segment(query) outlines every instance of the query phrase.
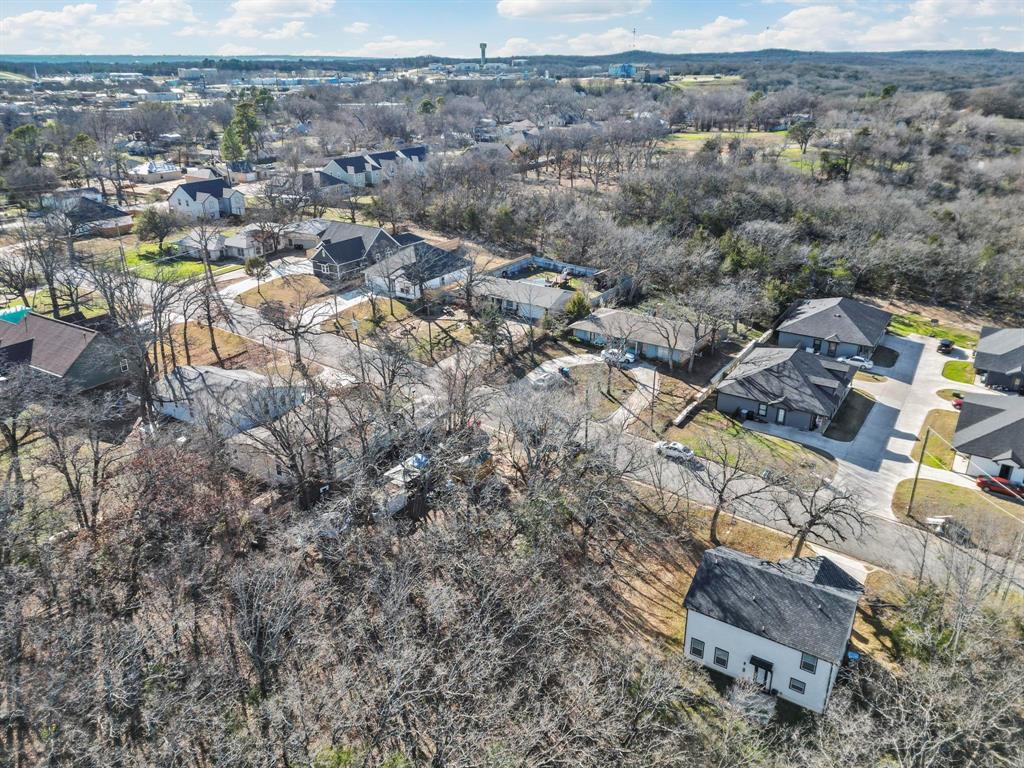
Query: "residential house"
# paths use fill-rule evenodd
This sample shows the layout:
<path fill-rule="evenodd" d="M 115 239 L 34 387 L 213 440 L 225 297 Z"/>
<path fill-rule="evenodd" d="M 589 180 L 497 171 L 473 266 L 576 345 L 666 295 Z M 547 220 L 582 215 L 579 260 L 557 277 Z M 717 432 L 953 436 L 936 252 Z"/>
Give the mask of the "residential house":
<path fill-rule="evenodd" d="M 186 168 L 185 174 L 184 178 L 186 182 L 199 181 L 205 181 L 224 178 L 224 174 L 219 170 L 211 166 L 205 166 L 193 167 L 191 166 Z"/>
<path fill-rule="evenodd" d="M 93 187 L 81 187 L 79 188 L 71 188 L 59 189 L 52 192 L 44 193 L 40 196 L 40 201 L 43 208 L 65 211 L 76 206 L 78 199 L 85 198 L 102 204 L 104 200 L 101 191 Z"/>
<path fill-rule="evenodd" d="M 126 174 L 133 182 L 150 184 L 173 180 L 182 179 L 182 174 L 178 166 L 172 162 L 160 161 L 151 161 L 131 167 Z"/>
<path fill-rule="evenodd" d="M 687 657 L 709 669 L 735 679 L 747 678 L 762 686 L 764 692 L 821 714 L 825 709 L 845 660 L 862 586 L 828 557 L 818 556 L 771 562 L 724 547 L 717 547 L 705 552 L 684 600 L 686 615 L 684 646 Z"/>
<path fill-rule="evenodd" d="M 777 345 L 781 347 L 797 347 L 832 357 L 860 355 L 869 358 L 884 336 L 892 315 L 885 311 L 847 297 L 836 297 L 797 301 L 789 309 L 778 326 Z"/>
<path fill-rule="evenodd" d="M 194 220 L 199 218 L 216 219 L 226 216 L 243 216 L 245 212 L 245 196 L 239 190 L 233 189 L 222 179 L 213 179 L 206 181 L 200 181 L 184 183 L 175 188 L 168 200 L 169 209 Z"/>
<path fill-rule="evenodd" d="M 573 323 L 569 327 L 575 337 L 582 341 L 600 346 L 610 345 L 630 351 L 638 356 L 678 364 L 685 364 L 695 352 L 699 352 L 710 343 L 712 335 L 709 331 L 696 344 L 692 325 L 619 309 L 605 307 L 596 310 L 586 318 Z"/>
<path fill-rule="evenodd" d="M 255 182 L 258 178 L 258 174 L 257 170 L 250 161 L 246 160 L 230 161 L 226 165 L 226 178 L 231 185 L 235 185 L 241 183 Z"/>
<path fill-rule="evenodd" d="M 366 285 L 378 293 L 418 301 L 426 290 L 435 290 L 449 286 L 466 278 L 471 265 L 469 260 L 457 254 L 420 241 L 404 246 L 364 270 L 364 278 Z"/>
<path fill-rule="evenodd" d="M 212 261 L 219 261 L 224 255 L 224 247 L 227 237 L 220 232 L 206 233 L 204 242 L 203 234 L 199 230 L 193 229 L 184 237 L 175 242 L 179 255 L 198 260 L 202 260 L 204 256 L 204 244 L 207 257 Z"/>
<path fill-rule="evenodd" d="M 981 376 L 984 383 L 989 386 L 1024 393 L 1024 328 L 998 328 L 986 326 L 982 330 L 974 355 L 974 367 Z"/>
<path fill-rule="evenodd" d="M 525 322 L 534 323 L 542 321 L 546 315 L 562 313 L 574 292 L 560 288 L 523 280 L 515 280 L 489 276 L 478 280 L 475 290 L 477 298 L 502 312 Z"/>
<path fill-rule="evenodd" d="M 801 348 L 758 347 L 739 363 L 717 387 L 717 410 L 728 415 L 738 415 L 804 430 L 826 429 L 848 394 L 855 371 L 850 365 L 818 356 Z"/>
<path fill-rule="evenodd" d="M 20 310 L 0 315 L 0 366 L 24 364 L 68 382 L 72 387 L 80 391 L 95 388 L 124 378 L 128 370 L 128 362 L 110 339 L 97 331 L 72 323 L 37 314 L 28 310 Z"/>
<path fill-rule="evenodd" d="M 207 426 L 225 438 L 277 419 L 303 401 L 303 393 L 300 388 L 272 380 L 266 375 L 243 369 L 229 370 L 208 366 L 178 366 L 155 384 L 154 393 L 157 410 L 164 415 L 184 423 Z"/>
<path fill-rule="evenodd" d="M 361 225 L 330 221 L 327 227 L 320 231 L 318 245 L 311 260 L 314 274 L 323 279 L 338 281 L 353 278 L 369 265 L 391 253 L 400 246 L 384 229 Z"/>
<path fill-rule="evenodd" d="M 76 237 L 93 235 L 112 236 L 129 232 L 133 225 L 133 219 L 130 213 L 87 197 L 78 197 L 60 209 L 70 226 L 72 235 Z"/>
<path fill-rule="evenodd" d="M 393 176 L 399 167 L 417 166 L 425 163 L 429 151 L 427 145 L 419 145 L 399 149 L 349 155 L 331 159 L 319 172 L 319 181 L 321 186 L 330 186 L 342 183 L 356 187 L 373 186 Z"/>
<path fill-rule="evenodd" d="M 1006 479 L 1012 482 L 1024 484 L 1024 397 L 979 393 L 969 393 L 964 396 L 952 442 L 954 448 L 965 457 L 957 461 L 953 468 L 975 476 L 984 475 Z"/>

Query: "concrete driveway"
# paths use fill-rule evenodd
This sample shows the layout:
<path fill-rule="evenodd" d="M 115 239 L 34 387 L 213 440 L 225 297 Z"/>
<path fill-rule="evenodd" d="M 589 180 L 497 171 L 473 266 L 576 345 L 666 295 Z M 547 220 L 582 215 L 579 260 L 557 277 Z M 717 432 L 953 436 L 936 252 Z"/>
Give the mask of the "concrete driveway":
<path fill-rule="evenodd" d="M 856 437 L 848 443 L 826 438 L 823 434 L 770 424 L 748 423 L 748 427 L 825 451 L 837 459 L 838 469 L 834 482 L 837 486 L 855 490 L 861 495 L 867 512 L 895 520 L 891 507 L 892 497 L 899 482 L 914 476 L 917 466 L 911 454 L 928 413 L 935 409 L 951 409 L 951 405 L 934 394 L 941 389 L 957 389 L 961 391 L 985 391 L 983 386 L 959 384 L 942 377 L 942 368 L 950 358 L 937 352 L 937 340 L 921 336 L 900 337 L 887 335 L 881 344 L 900 354 L 894 366 L 887 368 L 877 366 L 871 371 L 886 378 L 882 382 L 855 380 L 855 387 L 871 395 L 876 401 Z M 974 480 L 957 473 L 921 466 L 921 477 L 971 487 Z"/>

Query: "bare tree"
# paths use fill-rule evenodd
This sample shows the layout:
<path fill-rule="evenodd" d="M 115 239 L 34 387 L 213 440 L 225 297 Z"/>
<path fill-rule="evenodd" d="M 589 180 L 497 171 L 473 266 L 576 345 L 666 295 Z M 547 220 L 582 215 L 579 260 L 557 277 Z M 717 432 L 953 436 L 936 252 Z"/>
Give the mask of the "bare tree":
<path fill-rule="evenodd" d="M 762 503 L 770 503 L 771 499 L 767 493 L 773 486 L 773 481 L 762 478 L 760 470 L 754 462 L 754 457 L 742 441 L 734 441 L 725 436 L 718 436 L 705 439 L 696 450 L 706 461 L 706 470 L 696 473 L 696 482 L 709 494 L 712 512 L 709 528 L 709 538 L 715 547 L 722 543 L 718 534 L 718 526 L 722 512 L 731 512 L 734 516 L 740 508 L 756 513 Z"/>
<path fill-rule="evenodd" d="M 849 537 L 860 535 L 866 524 L 866 518 L 855 493 L 831 486 L 830 479 L 815 475 L 790 477 L 783 487 L 777 488 L 773 493 L 774 504 L 779 520 L 784 521 L 793 531 L 791 541 L 795 543 L 793 557 L 800 557 L 806 540 L 810 537 L 829 545 L 845 542 Z"/>

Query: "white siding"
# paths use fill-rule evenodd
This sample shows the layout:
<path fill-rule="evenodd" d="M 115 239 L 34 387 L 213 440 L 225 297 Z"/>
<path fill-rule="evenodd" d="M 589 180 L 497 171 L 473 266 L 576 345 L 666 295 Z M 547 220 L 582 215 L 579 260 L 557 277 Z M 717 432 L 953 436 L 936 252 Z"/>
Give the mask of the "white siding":
<path fill-rule="evenodd" d="M 754 671 L 750 661 L 752 655 L 773 663 L 772 687 L 778 696 L 806 708 L 819 713 L 824 710 L 839 668 L 824 659 L 818 659 L 815 674 L 800 668 L 802 652 L 690 610 L 687 613 L 684 651 L 687 657 L 709 668 L 734 678 L 743 677 L 753 679 Z M 703 641 L 705 646 L 703 659 L 695 658 L 691 652 L 691 637 Z M 729 652 L 728 668 L 715 665 L 714 658 L 716 647 Z M 789 688 L 791 677 L 805 683 L 805 692 L 801 694 Z"/>
<path fill-rule="evenodd" d="M 971 456 L 968 468 L 967 473 L 973 476 L 982 475 L 990 475 L 998 478 L 1000 475 L 1001 465 L 987 458 L 975 456 Z M 1018 467 L 1010 462 L 1005 463 L 1013 467 L 1009 477 L 1010 481 L 1016 483 L 1024 483 L 1024 468 Z"/>

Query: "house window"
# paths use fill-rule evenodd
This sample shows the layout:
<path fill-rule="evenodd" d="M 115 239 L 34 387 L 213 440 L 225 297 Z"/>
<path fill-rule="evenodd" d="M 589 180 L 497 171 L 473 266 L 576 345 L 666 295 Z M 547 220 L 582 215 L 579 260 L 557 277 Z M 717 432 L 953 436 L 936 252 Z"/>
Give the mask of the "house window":
<path fill-rule="evenodd" d="M 813 339 L 813 349 L 814 353 L 820 353 L 821 349 L 821 339 Z"/>
<path fill-rule="evenodd" d="M 833 342 L 829 341 L 827 347 L 827 355 L 831 357 L 836 356 L 837 352 L 838 346 L 837 342 Z"/>
<path fill-rule="evenodd" d="M 127 358 L 120 358 L 120 371 L 123 373 L 129 373 L 129 362 Z"/>
<path fill-rule="evenodd" d="M 691 655 L 703 659 L 705 646 L 704 642 L 695 638 L 691 638 L 690 649 Z"/>
<path fill-rule="evenodd" d="M 802 653 L 800 668 L 803 670 L 813 674 L 816 672 L 817 663 L 818 659 L 810 654 Z"/>
<path fill-rule="evenodd" d="M 759 417 L 766 417 L 768 408 L 767 404 L 762 403 L 758 405 L 758 410 L 757 412 Z"/>
<path fill-rule="evenodd" d="M 719 666 L 724 668 L 728 668 L 729 653 L 722 649 L 716 647 L 714 653 L 714 663 Z"/>
<path fill-rule="evenodd" d="M 806 687 L 804 682 L 799 680 L 795 678 L 790 678 L 789 683 L 789 688 L 794 691 L 798 693 L 803 694 Z"/>

